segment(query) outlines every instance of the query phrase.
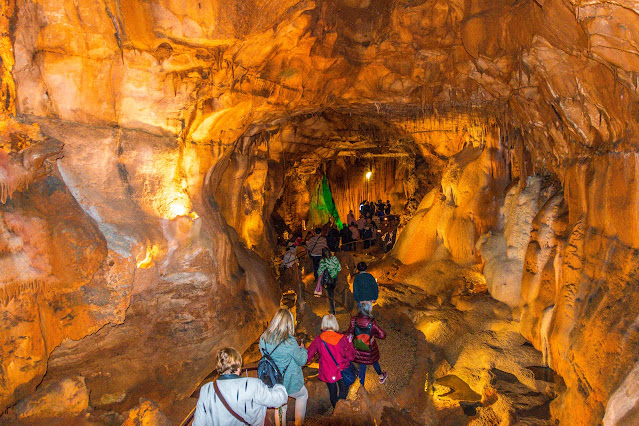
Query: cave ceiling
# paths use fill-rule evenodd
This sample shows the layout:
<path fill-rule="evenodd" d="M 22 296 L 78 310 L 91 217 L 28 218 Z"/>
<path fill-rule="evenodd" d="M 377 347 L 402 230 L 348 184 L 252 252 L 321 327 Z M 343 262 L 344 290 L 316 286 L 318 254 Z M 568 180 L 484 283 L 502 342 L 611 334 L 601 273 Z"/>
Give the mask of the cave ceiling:
<path fill-rule="evenodd" d="M 304 221 L 322 169 L 330 180 L 341 216 L 371 194 L 388 195 L 394 206 L 418 208 L 393 255 L 408 266 L 446 255 L 461 265 L 489 264 L 486 275 L 499 290 L 501 275 L 509 276 L 509 288 L 490 292 L 515 307 L 522 294 L 524 333 L 565 380 L 569 396 L 561 413 L 586 412 L 584 424 L 599 423 L 609 396 L 636 361 L 636 259 L 639 246 L 637 140 L 639 116 L 639 5 L 629 1 L 519 0 L 112 0 L 36 1 L 0 1 L 0 268 L 0 302 L 6 306 L 0 338 L 0 369 L 11 372 L 0 379 L 0 412 L 35 391 L 37 385 L 72 375 L 86 377 L 92 406 L 123 411 L 153 392 L 164 408 L 187 396 L 210 371 L 209 353 L 223 344 L 245 349 L 262 333 L 264 323 L 279 307 L 280 290 L 272 270 L 276 237 L 271 214 L 279 208 L 283 221 Z M 377 166 L 371 185 L 361 175 Z"/>
<path fill-rule="evenodd" d="M 514 129 L 526 140 L 537 165 L 556 172 L 570 159 L 597 152 L 630 150 L 635 145 L 639 60 L 636 47 L 637 19 L 632 4 L 591 2 L 576 4 L 559 0 L 532 1 L 386 0 L 249 1 L 213 2 L 185 1 L 109 2 L 99 7 L 91 0 L 81 0 L 74 4 L 28 3 L 17 5 L 14 44 L 17 112 L 25 116 L 50 117 L 82 123 L 113 125 L 175 135 L 190 143 L 229 146 L 241 137 L 279 130 L 291 123 L 310 124 L 299 119 L 320 114 L 346 117 L 359 116 L 388 121 L 428 116 L 472 114 L 495 118 L 503 128 Z M 333 132 L 323 132 L 320 140 L 339 140 L 334 149 L 343 149 L 348 137 L 336 130 L 354 123 L 349 119 L 339 124 L 329 118 Z M 308 141 L 313 125 L 303 135 Z"/>

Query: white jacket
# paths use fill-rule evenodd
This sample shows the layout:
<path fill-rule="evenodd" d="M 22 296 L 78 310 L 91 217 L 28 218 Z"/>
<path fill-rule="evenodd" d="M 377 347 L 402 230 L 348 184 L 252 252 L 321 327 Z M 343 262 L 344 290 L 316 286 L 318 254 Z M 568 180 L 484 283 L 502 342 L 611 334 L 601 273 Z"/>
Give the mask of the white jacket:
<path fill-rule="evenodd" d="M 264 424 L 267 407 L 280 407 L 288 401 L 288 395 L 284 386 L 277 384 L 271 389 L 259 379 L 248 377 L 238 377 L 229 379 L 218 380 L 218 385 L 220 392 L 231 408 L 247 422 L 254 426 L 260 426 Z M 234 417 L 224 406 L 215 393 L 213 381 L 204 385 L 201 389 L 194 416 L 193 426 L 225 426 L 230 425 L 244 426 L 244 424 Z"/>

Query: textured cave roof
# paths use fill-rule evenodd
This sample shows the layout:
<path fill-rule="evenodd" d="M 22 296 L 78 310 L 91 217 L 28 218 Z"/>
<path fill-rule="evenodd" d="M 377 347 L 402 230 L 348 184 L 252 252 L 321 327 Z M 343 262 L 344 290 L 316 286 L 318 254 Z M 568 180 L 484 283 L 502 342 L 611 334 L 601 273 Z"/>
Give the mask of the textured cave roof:
<path fill-rule="evenodd" d="M 351 0 L 281 1 L 243 0 L 202 2 L 193 0 L 108 3 L 105 8 L 93 9 L 93 0 L 81 0 L 75 10 L 51 4 L 26 5 L 20 9 L 15 46 L 19 109 L 22 114 L 51 115 L 77 122 L 115 122 L 124 127 L 163 128 L 195 143 L 228 143 L 320 113 L 384 117 L 387 122 L 427 116 L 481 115 L 496 118 L 503 128 L 516 129 L 534 153 L 534 159 L 552 170 L 578 157 L 608 151 L 624 151 L 636 147 L 638 54 L 636 41 L 639 25 L 633 3 L 592 2 L 575 4 L 560 0 L 533 1 L 423 0 Z M 84 58 L 83 79 L 97 78 L 96 83 L 82 82 L 76 108 L 47 82 L 47 73 L 61 74 L 55 65 L 60 56 Z M 106 62 L 112 68 L 109 82 L 103 87 L 94 68 L 104 67 Z M 34 68 L 40 69 L 45 89 L 34 87 Z M 94 99 L 96 90 L 106 91 L 99 105 Z M 83 43 L 71 39 L 79 32 Z M 146 84 L 156 91 L 140 90 Z"/>

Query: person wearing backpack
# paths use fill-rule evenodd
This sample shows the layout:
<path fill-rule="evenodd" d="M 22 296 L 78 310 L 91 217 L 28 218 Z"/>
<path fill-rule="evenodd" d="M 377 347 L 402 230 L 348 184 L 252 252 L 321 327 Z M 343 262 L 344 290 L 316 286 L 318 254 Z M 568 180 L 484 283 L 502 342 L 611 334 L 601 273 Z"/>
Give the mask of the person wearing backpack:
<path fill-rule="evenodd" d="M 332 254 L 328 248 L 323 248 L 322 255 L 318 269 L 318 276 L 322 281 L 322 285 L 326 288 L 329 300 L 330 307 L 329 312 L 335 315 L 334 291 L 337 284 L 337 280 L 338 274 L 341 270 L 341 266 L 337 257 Z"/>
<path fill-rule="evenodd" d="M 339 399 L 346 399 L 350 385 L 355 381 L 355 375 L 354 366 L 350 363 L 355 357 L 355 352 L 351 343 L 350 335 L 345 335 L 338 333 L 339 325 L 335 316 L 331 314 L 323 315 L 321 326 L 322 333 L 314 339 L 308 348 L 308 357 L 307 361 L 310 362 L 317 354 L 319 358 L 319 369 L 318 378 L 327 384 L 331 403 L 334 408 Z"/>
<path fill-rule="evenodd" d="M 368 301 L 360 302 L 357 315 L 352 317 L 350 327 L 344 334 L 352 334 L 355 353 L 355 362 L 359 364 L 359 370 L 358 374 L 361 386 L 364 386 L 366 371 L 368 365 L 372 365 L 379 377 L 379 383 L 382 384 L 386 381 L 388 375 L 387 372 L 382 372 L 379 362 L 380 356 L 377 344 L 375 339 L 385 339 L 386 333 L 377 323 L 372 315 L 372 303 Z"/>
<path fill-rule="evenodd" d="M 302 369 L 307 360 L 307 350 L 301 343 L 299 346 L 295 338 L 295 328 L 293 314 L 287 309 L 279 309 L 262 335 L 259 342 L 259 348 L 263 356 L 258 367 L 258 377 L 263 369 L 259 367 L 272 359 L 281 374 L 282 383 L 285 387 L 289 397 L 295 398 L 295 425 L 301 425 L 304 419 L 308 397 L 308 392 L 304 384 Z M 282 424 L 286 424 L 287 402 L 276 411 L 275 420 L 276 425 L 280 426 L 280 415 Z"/>
<path fill-rule="evenodd" d="M 217 370 L 220 375 L 216 381 L 207 383 L 201 388 L 194 415 L 193 426 L 210 426 L 263 425 L 268 407 L 280 406 L 286 402 L 288 398 L 285 387 L 277 384 L 270 388 L 259 379 L 250 377 L 241 377 L 242 357 L 236 349 L 228 347 L 220 350 L 217 355 Z"/>

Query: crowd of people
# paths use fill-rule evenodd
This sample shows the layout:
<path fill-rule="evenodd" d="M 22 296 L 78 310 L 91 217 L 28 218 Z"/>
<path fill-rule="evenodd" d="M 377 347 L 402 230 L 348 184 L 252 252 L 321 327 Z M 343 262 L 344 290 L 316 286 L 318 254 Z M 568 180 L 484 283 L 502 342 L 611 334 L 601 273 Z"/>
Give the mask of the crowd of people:
<path fill-rule="evenodd" d="M 359 216 L 356 220 L 353 210 L 349 211 L 344 225 L 340 231 L 334 223 L 330 222 L 307 233 L 305 239 L 303 231 L 299 230 L 291 235 L 286 233 L 287 254 L 283 260 L 283 264 L 288 268 L 294 261 L 293 253 L 299 258 L 307 254 L 312 258 L 314 266 L 314 271 L 317 271 L 322 255 L 323 248 L 329 248 L 332 252 L 343 251 L 354 251 L 377 246 L 384 252 L 388 252 L 394 245 L 396 237 L 397 216 L 390 216 L 391 206 L 388 200 L 385 205 L 380 199 L 377 204 L 365 201 L 360 204 Z"/>
<path fill-rule="evenodd" d="M 335 310 L 331 285 L 323 284 L 329 295 L 330 313 L 322 317 L 321 332 L 307 347 L 296 340 L 294 316 L 288 308 L 279 309 L 260 338 L 259 347 L 263 357 L 268 357 L 276 366 L 281 378 L 280 382 L 269 385 L 259 378 L 241 377 L 242 356 L 233 348 L 223 348 L 217 355 L 217 370 L 219 374 L 217 381 L 205 384 L 201 389 L 194 416 L 194 426 L 241 425 L 263 425 L 268 408 L 275 408 L 275 425 L 286 424 L 287 404 L 289 396 L 295 400 L 295 425 L 301 425 L 304 421 L 309 394 L 305 385 L 302 367 L 317 357 L 319 366 L 318 378 L 327 385 L 331 404 L 334 408 L 338 400 L 347 398 L 350 386 L 358 379 L 363 388 L 368 366 L 372 365 L 382 385 L 389 375 L 380 367 L 380 355 L 376 340 L 386 338 L 386 333 L 379 325 L 373 315 L 373 305 L 379 297 L 379 289 L 376 279 L 369 273 L 365 262 L 359 262 L 353 282 L 353 295 L 358 307 L 358 314 L 352 316 L 347 330 L 340 332 Z M 341 269 L 340 261 L 331 252 L 318 229 L 309 241 L 308 254 L 313 256 L 314 271 L 317 282 L 335 280 Z M 291 246 L 287 251 L 283 264 L 295 265 L 297 247 Z"/>
<path fill-rule="evenodd" d="M 375 243 L 379 228 L 380 218 L 388 217 L 391 207 L 388 201 L 384 204 L 380 200 L 376 203 L 363 201 L 360 205 L 360 216 L 357 221 L 351 210 L 348 216 L 348 226 L 339 231 L 331 224 L 315 229 L 304 238 L 297 234 L 289 240 L 281 265 L 280 280 L 294 286 L 299 299 L 303 299 L 303 281 L 298 267 L 299 259 L 309 257 L 312 262 L 317 294 L 326 291 L 329 299 L 329 314 L 322 316 L 321 332 L 307 347 L 295 338 L 295 320 L 292 312 L 285 308 L 278 310 L 259 340 L 260 353 L 277 367 L 280 379 L 277 383 L 259 378 L 241 377 L 242 358 L 238 351 L 230 347 L 218 351 L 216 368 L 220 376 L 216 381 L 205 384 L 201 389 L 194 416 L 194 426 L 235 425 L 263 425 L 268 408 L 275 408 L 275 425 L 286 424 L 288 398 L 294 398 L 295 425 L 301 425 L 304 421 L 309 395 L 301 368 L 317 357 L 319 366 L 318 378 L 327 385 L 331 405 L 335 407 L 339 399 L 346 399 L 350 386 L 357 380 L 364 386 L 367 369 L 370 364 L 379 377 L 379 383 L 383 384 L 389 375 L 380 366 L 380 355 L 376 340 L 385 339 L 386 335 L 373 316 L 373 307 L 379 296 L 378 284 L 373 276 L 369 273 L 365 262 L 358 262 L 353 280 L 353 297 L 357 305 L 357 314 L 352 316 L 347 330 L 340 332 L 335 309 L 335 289 L 342 266 L 335 252 L 368 248 Z M 350 270 L 356 269 L 354 262 Z"/>
<path fill-rule="evenodd" d="M 388 200 L 384 204 L 381 199 L 376 203 L 364 200 L 359 204 L 359 218 L 356 219 L 353 209 L 349 211 L 346 222 L 347 226 L 343 228 L 341 233 L 342 243 L 342 250 L 349 251 L 363 249 L 367 249 L 377 244 L 381 245 L 384 252 L 388 252 L 393 246 L 395 241 L 396 231 L 392 223 L 391 209 L 391 205 Z"/>
<path fill-rule="evenodd" d="M 348 213 L 347 220 L 351 224 L 338 230 L 332 221 L 305 234 L 299 230 L 291 235 L 287 233 L 286 248 L 280 267 L 280 279 L 283 289 L 289 288 L 297 293 L 299 302 L 303 303 L 304 293 L 302 276 L 299 269 L 299 265 L 304 263 L 303 259 L 309 258 L 312 262 L 313 274 L 316 282 L 325 274 L 322 280 L 330 301 L 330 312 L 335 314 L 335 289 L 342 266 L 335 255 L 338 251 L 355 251 L 376 246 L 383 252 L 388 252 L 395 244 L 397 224 L 389 214 L 391 210 L 390 202 L 383 203 L 379 199 L 377 204 L 365 201 L 360 204 L 360 215 L 356 221 L 352 210 Z M 344 293 L 344 302 L 348 304 L 348 298 L 344 291 L 339 294 Z M 354 270 L 354 264 L 349 270 Z"/>
<path fill-rule="evenodd" d="M 294 399 L 295 425 L 301 425 L 304 421 L 309 394 L 305 384 L 302 367 L 317 357 L 319 366 L 318 378 L 327 385 L 331 404 L 334 408 L 339 400 L 347 398 L 350 386 L 358 379 L 363 388 L 368 365 L 372 365 L 379 378 L 380 385 L 386 381 L 388 374 L 381 369 L 379 349 L 375 340 L 385 339 L 386 333 L 375 320 L 372 311 L 374 301 L 361 299 L 358 303 L 358 313 L 351 318 L 349 329 L 339 332 L 339 324 L 334 314 L 324 315 L 321 321 L 321 332 L 307 347 L 296 340 L 293 314 L 286 308 L 278 310 L 260 339 L 259 346 L 263 356 L 267 355 L 273 360 L 282 376 L 281 382 L 268 386 L 261 378 L 241 377 L 242 357 L 236 349 L 229 347 L 221 349 L 217 355 L 217 369 L 219 376 L 216 381 L 205 384 L 201 389 L 195 412 L 193 425 L 198 426 L 241 425 L 263 425 L 268 408 L 275 408 L 275 425 L 286 424 L 287 403 L 289 397 Z M 376 296 L 377 292 L 367 289 L 360 294 L 370 297 Z"/>

